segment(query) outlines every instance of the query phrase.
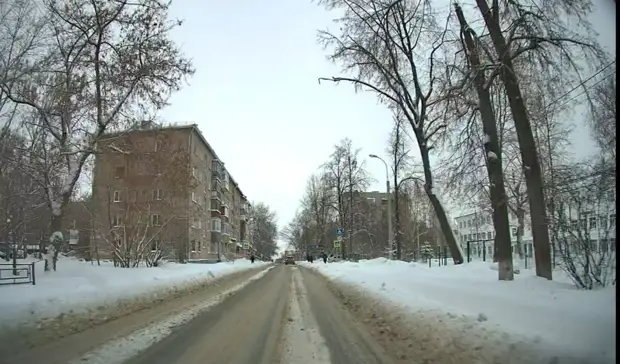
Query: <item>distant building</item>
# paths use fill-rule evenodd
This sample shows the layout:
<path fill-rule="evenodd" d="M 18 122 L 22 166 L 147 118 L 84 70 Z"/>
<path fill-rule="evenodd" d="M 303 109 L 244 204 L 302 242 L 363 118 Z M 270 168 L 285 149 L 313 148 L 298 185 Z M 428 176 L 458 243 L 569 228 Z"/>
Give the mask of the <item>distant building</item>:
<path fill-rule="evenodd" d="M 353 230 L 354 235 L 352 241 L 354 252 L 358 251 L 363 253 L 365 258 L 369 258 L 386 255 L 388 236 L 388 198 L 392 198 L 392 212 L 396 210 L 393 193 L 382 192 L 378 191 L 359 191 L 354 193 L 353 204 Z M 405 251 L 412 250 L 407 244 L 412 244 L 411 237 L 408 233 L 411 227 L 411 204 L 410 197 L 406 194 L 399 194 L 399 210 L 401 238 L 403 253 L 405 255 Z M 393 231 L 396 231 L 396 217 L 394 212 L 392 215 L 392 225 Z M 394 236 L 394 245 L 398 237 Z"/>
<path fill-rule="evenodd" d="M 597 197 L 593 200 L 584 197 L 583 201 L 588 201 L 577 205 L 573 203 L 563 204 L 557 203 L 558 207 L 564 210 L 563 214 L 574 230 L 585 234 L 595 249 L 615 252 L 616 246 L 616 228 L 615 191 Z M 457 226 L 455 230 L 456 235 L 464 254 L 467 254 L 467 242 L 469 242 L 471 257 L 482 257 L 486 255 L 487 259 L 492 258 L 494 246 L 495 233 L 490 210 L 489 212 L 477 212 L 459 216 L 455 218 Z M 530 217 L 526 215 L 522 240 L 523 253 L 530 257 L 534 257 L 534 251 Z M 510 234 L 513 253 L 516 253 L 518 221 L 514 214 L 509 213 Z"/>
<path fill-rule="evenodd" d="M 476 212 L 455 217 L 457 238 L 462 250 L 463 254 L 467 255 L 467 242 L 469 242 L 470 256 L 473 258 L 480 258 L 485 257 L 490 260 L 493 257 L 495 232 L 492 219 L 491 212 Z M 524 253 L 531 256 L 532 248 L 531 231 L 527 228 L 530 222 L 527 222 L 522 241 Z M 510 235 L 514 252 L 517 240 L 517 225 L 515 217 L 509 213 Z"/>
<path fill-rule="evenodd" d="M 112 248 L 119 243 L 114 241 L 129 235 L 136 241 L 149 241 L 148 250 L 163 250 L 167 257 L 183 260 L 192 259 L 230 259 L 250 249 L 248 218 L 250 205 L 247 198 L 196 125 L 165 127 L 152 127 L 120 133 L 106 135 L 98 145 L 93 176 L 93 235 L 92 243 L 101 256 L 112 256 Z"/>

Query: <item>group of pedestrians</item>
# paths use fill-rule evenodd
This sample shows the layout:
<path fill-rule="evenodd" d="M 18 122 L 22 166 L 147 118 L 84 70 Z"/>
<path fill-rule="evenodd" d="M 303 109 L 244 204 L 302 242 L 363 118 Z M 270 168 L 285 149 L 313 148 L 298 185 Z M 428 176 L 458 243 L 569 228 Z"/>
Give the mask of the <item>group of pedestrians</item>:
<path fill-rule="evenodd" d="M 325 265 L 327 262 L 328 256 L 325 252 L 320 253 L 320 257 L 323 261 Z M 314 257 L 312 254 L 308 253 L 307 252 L 306 259 L 308 262 L 313 263 L 314 261 Z"/>

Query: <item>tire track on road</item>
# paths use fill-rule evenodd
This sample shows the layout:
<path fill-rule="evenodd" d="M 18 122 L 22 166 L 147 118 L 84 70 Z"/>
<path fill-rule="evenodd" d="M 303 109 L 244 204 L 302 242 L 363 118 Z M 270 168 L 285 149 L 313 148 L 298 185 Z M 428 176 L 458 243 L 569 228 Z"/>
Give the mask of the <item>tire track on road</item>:
<path fill-rule="evenodd" d="M 321 334 L 325 338 L 330 354 L 333 363 L 342 364 L 392 364 L 397 362 L 376 341 L 368 332 L 364 325 L 347 311 L 328 288 L 326 279 L 301 268 L 301 274 L 308 293 L 308 302 L 320 329 Z"/>
<path fill-rule="evenodd" d="M 128 364 L 169 364 L 173 363 L 194 364 L 271 364 L 280 357 L 280 339 L 288 301 L 290 274 L 285 267 L 277 267 L 261 278 L 184 325 L 177 328 L 167 337 L 126 362 Z"/>
<path fill-rule="evenodd" d="M 282 341 L 283 345 L 281 363 L 286 364 L 331 364 L 331 360 L 328 348 L 324 339 L 321 335 L 320 330 L 307 301 L 307 294 L 300 271 L 296 266 L 292 269 L 292 277 L 290 287 L 291 294 L 289 302 L 288 321 L 284 330 L 285 334 Z"/>

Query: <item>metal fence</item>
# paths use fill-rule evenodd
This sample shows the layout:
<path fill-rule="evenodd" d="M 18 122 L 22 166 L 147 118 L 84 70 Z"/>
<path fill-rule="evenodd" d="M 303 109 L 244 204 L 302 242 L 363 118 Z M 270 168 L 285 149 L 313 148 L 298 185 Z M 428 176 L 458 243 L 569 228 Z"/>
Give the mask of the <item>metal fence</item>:
<path fill-rule="evenodd" d="M 36 285 L 35 262 L 27 264 L 0 264 L 0 285 L 23 284 L 29 284 Z"/>

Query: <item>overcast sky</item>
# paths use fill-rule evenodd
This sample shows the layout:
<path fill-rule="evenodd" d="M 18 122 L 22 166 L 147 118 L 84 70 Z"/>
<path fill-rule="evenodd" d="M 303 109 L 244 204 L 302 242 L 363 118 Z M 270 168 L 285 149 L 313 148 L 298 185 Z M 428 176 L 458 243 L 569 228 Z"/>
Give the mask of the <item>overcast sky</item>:
<path fill-rule="evenodd" d="M 161 115 L 167 122 L 196 123 L 225 164 L 227 169 L 250 200 L 266 202 L 278 213 L 280 227 L 290 221 L 299 205 L 307 179 L 328 157 L 339 139 L 350 137 L 355 146 L 361 148 L 363 156 L 374 153 L 384 156 L 389 133 L 392 127 L 391 114 L 370 94 L 355 93 L 350 85 L 317 84 L 317 77 L 339 75 L 338 67 L 325 60 L 326 53 L 316 42 L 316 30 L 332 26 L 330 13 L 309 0 L 240 0 L 236 1 L 208 0 L 176 0 L 172 6 L 172 15 L 186 21 L 172 36 L 181 44 L 186 55 L 192 58 L 196 71 L 188 86 L 173 96 L 170 106 Z M 615 6 L 611 0 L 596 0 L 601 3 L 594 21 L 602 43 L 615 54 Z M 377 181 L 370 190 L 384 190 L 384 165 L 378 160 L 367 160 L 367 168 Z M 585 138 L 577 138 L 576 150 L 591 150 L 591 143 Z"/>

